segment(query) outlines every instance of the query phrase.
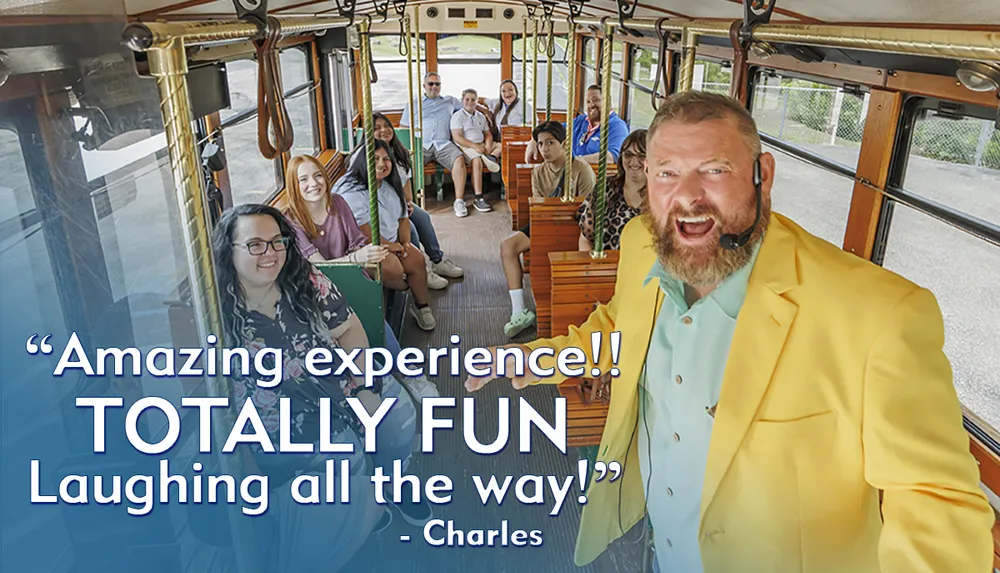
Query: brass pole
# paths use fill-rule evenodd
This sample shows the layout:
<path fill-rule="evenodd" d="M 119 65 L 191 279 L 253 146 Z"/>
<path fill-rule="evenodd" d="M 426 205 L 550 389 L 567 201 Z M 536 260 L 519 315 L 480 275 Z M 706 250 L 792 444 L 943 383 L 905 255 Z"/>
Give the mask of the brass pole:
<path fill-rule="evenodd" d="M 408 96 L 409 105 L 407 107 L 409 111 L 408 125 L 410 126 L 409 131 L 411 166 L 411 191 L 419 202 L 421 195 L 418 191 L 418 183 L 416 178 L 417 168 L 417 160 L 419 156 L 416 146 L 417 139 L 415 134 L 414 109 L 413 59 L 410 20 L 409 14 L 405 14 L 402 18 L 404 23 L 404 33 L 407 46 L 406 52 L 407 56 Z M 416 43 L 419 44 L 419 38 Z"/>
<path fill-rule="evenodd" d="M 374 155 L 375 148 L 372 115 L 371 86 L 371 75 L 370 71 L 371 59 L 369 38 L 370 23 L 366 17 L 359 24 L 360 50 L 360 61 L 362 81 L 362 114 L 361 119 L 363 126 L 367 164 L 367 173 L 369 197 L 371 237 L 373 245 L 380 245 L 380 224 L 378 198 L 378 185 L 375 178 Z"/>
<path fill-rule="evenodd" d="M 922 55 L 961 60 L 966 59 L 990 61 L 1000 61 L 1000 33 L 988 30 L 948 30 L 917 28 L 895 28 L 875 26 L 826 25 L 804 24 L 771 23 L 757 26 L 753 29 L 752 40 L 758 42 L 785 43 L 822 47 L 855 49 L 900 54 Z M 661 23 L 664 31 L 680 32 L 690 30 L 700 36 L 728 38 L 732 21 L 668 20 Z M 637 18 L 625 20 L 625 26 L 639 30 L 656 31 L 657 19 Z M 601 27 L 601 20 L 593 18 L 577 19 L 577 25 Z"/>
<path fill-rule="evenodd" d="M 694 70 L 697 50 L 698 34 L 690 29 L 686 27 L 682 32 L 682 41 L 681 64 L 678 80 L 677 92 L 683 92 L 692 90 Z"/>
<path fill-rule="evenodd" d="M 522 46 L 522 87 L 520 95 L 522 102 L 522 114 L 524 125 L 530 125 L 527 120 L 528 109 L 527 98 L 527 83 L 528 35 L 528 19 L 524 16 L 523 23 Z"/>
<path fill-rule="evenodd" d="M 160 106 L 177 203 L 183 219 L 182 229 L 193 305 L 199 337 L 205 341 L 209 335 L 215 335 L 227 347 L 233 342 L 225 340 L 212 255 L 207 200 L 203 185 L 193 129 L 193 118 L 185 75 L 188 71 L 184 41 L 179 38 L 174 38 L 149 50 L 150 73 L 155 78 L 160 98 Z M 235 556 L 240 570 L 252 566 L 245 540 L 250 539 L 246 521 L 239 519 L 240 513 L 234 504 L 227 508 L 230 519 Z M 215 439 L 222 443 L 227 439 L 226 427 L 231 427 L 234 420 L 230 409 L 215 409 Z M 229 387 L 222 378 L 212 376 L 205 379 L 210 395 L 230 397 Z M 223 473 L 236 477 L 242 475 L 242 469 L 234 458 L 218 454 Z"/>
<path fill-rule="evenodd" d="M 554 24 L 549 16 L 547 19 L 549 28 L 546 47 L 547 65 L 547 76 L 546 85 L 547 89 L 546 100 L 546 121 L 551 121 L 552 117 L 552 87 L 554 44 Z"/>
<path fill-rule="evenodd" d="M 157 22 L 133 22 L 126 25 L 123 30 L 123 36 L 127 45 L 134 51 L 145 51 L 155 47 L 164 45 L 175 39 L 181 40 L 186 48 L 211 43 L 221 43 L 233 41 L 242 41 L 257 37 L 259 33 L 258 27 L 249 22 L 237 20 L 223 21 Z M 300 17 L 279 17 L 275 18 L 280 26 L 282 36 L 292 36 L 321 31 L 334 28 L 346 28 L 351 24 L 347 18 L 320 16 Z"/>
<path fill-rule="evenodd" d="M 532 91 L 532 111 L 531 126 L 533 130 L 537 125 L 537 90 L 538 86 L 537 79 L 538 50 L 539 46 L 538 33 L 538 23 L 537 19 L 533 19 L 533 48 Z"/>
<path fill-rule="evenodd" d="M 420 27 L 420 12 L 418 6 L 414 10 L 415 35 L 417 40 L 416 56 L 417 76 L 420 80 L 421 87 L 424 75 L 421 71 Z M 419 201 L 422 209 L 426 209 L 425 186 L 423 168 L 423 164 L 419 165 L 413 165 L 414 173 L 414 178 L 419 171 Z M 422 148 L 424 139 L 423 136 L 423 121 L 422 106 L 423 94 L 421 90 L 417 98 L 418 117 L 417 121 L 419 125 L 413 123 L 412 118 L 410 123 L 411 129 L 418 128 L 418 133 Z M 410 105 L 413 107 L 413 103 L 411 99 Z"/>
<path fill-rule="evenodd" d="M 613 48 L 614 25 L 609 23 L 604 26 L 604 37 L 601 70 L 602 77 L 601 86 L 602 105 L 601 110 L 599 165 L 597 183 L 595 190 L 594 212 L 595 216 L 594 227 L 594 241 L 591 257 L 597 259 L 602 259 L 606 257 L 604 250 L 604 231 L 606 214 L 607 168 L 609 120 L 611 109 L 611 64 Z"/>
<path fill-rule="evenodd" d="M 573 137 L 573 119 L 572 106 L 576 96 L 576 33 L 576 24 L 571 20 L 569 24 L 569 30 L 567 36 L 568 94 L 567 107 L 566 134 L 564 144 L 564 167 L 563 200 L 568 202 L 572 200 L 574 196 L 572 171 L 573 160 L 572 153 Z"/>

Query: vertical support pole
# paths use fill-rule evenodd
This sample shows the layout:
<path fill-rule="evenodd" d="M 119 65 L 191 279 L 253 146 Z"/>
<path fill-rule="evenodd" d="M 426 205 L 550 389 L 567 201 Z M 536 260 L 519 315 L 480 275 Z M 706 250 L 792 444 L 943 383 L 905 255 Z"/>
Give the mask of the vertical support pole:
<path fill-rule="evenodd" d="M 546 46 L 547 66 L 547 74 L 546 84 L 547 88 L 546 101 L 546 121 L 551 121 L 552 117 L 552 96 L 553 86 L 552 82 L 553 70 L 553 58 L 555 49 L 554 40 L 554 24 L 549 16 L 547 19 L 549 27 Z"/>
<path fill-rule="evenodd" d="M 533 19 L 533 47 L 532 51 L 533 55 L 532 82 L 532 112 L 531 125 L 533 130 L 537 125 L 537 92 L 538 84 L 537 80 L 538 54 L 539 41 L 538 38 L 538 21 Z"/>
<path fill-rule="evenodd" d="M 416 54 L 417 76 L 420 80 L 421 87 L 424 75 L 421 71 L 420 27 L 420 12 L 419 7 L 414 7 L 414 19 L 416 43 Z M 423 166 L 421 161 L 421 165 L 413 164 L 413 177 L 416 178 L 419 171 L 419 203 L 422 209 L 426 209 L 425 188 L 425 184 L 423 174 Z M 418 133 L 422 147 L 423 137 L 423 123 L 422 104 L 423 96 L 421 92 L 417 97 L 418 119 L 416 124 L 411 120 L 411 131 L 419 125 L 419 129 Z M 428 65 L 431 63 L 428 55 Z M 412 100 L 411 101 L 411 107 L 413 107 Z"/>
<path fill-rule="evenodd" d="M 370 208 L 370 221 L 372 245 L 380 245 L 380 235 L 378 195 L 378 187 L 375 176 L 374 159 L 374 131 L 372 117 L 371 84 L 370 67 L 371 63 L 370 40 L 370 23 L 366 17 L 359 24 L 360 48 L 360 64 L 362 79 L 362 113 L 361 120 L 363 125 L 367 163 L 367 173 Z"/>
<path fill-rule="evenodd" d="M 607 168 L 609 120 L 611 109 L 611 62 L 612 58 L 614 25 L 606 23 L 604 27 L 604 37 L 601 70 L 602 70 L 602 90 L 600 150 L 597 186 L 595 190 L 594 213 L 595 213 L 593 250 L 590 257 L 597 259 L 605 258 L 603 242 L 604 238 L 607 178 Z"/>
<path fill-rule="evenodd" d="M 526 16 L 523 20 L 522 49 L 522 86 L 520 94 L 520 98 L 522 102 L 522 117 L 525 124 L 529 126 L 527 115 L 528 111 L 527 98 L 527 70 L 528 48 L 528 20 Z M 529 125 L 534 127 L 533 123 Z"/>
<path fill-rule="evenodd" d="M 566 137 L 564 143 L 564 168 L 563 201 L 571 201 L 575 194 L 572 188 L 573 179 L 572 174 L 573 159 L 572 154 L 572 148 L 574 136 L 573 131 L 573 123 L 574 115 L 569 107 L 576 98 L 576 36 L 576 23 L 571 19 L 567 36 L 567 58 L 568 70 L 567 87 L 569 91 L 567 99 Z"/>
<path fill-rule="evenodd" d="M 216 335 L 226 346 L 233 342 L 225 340 L 217 289 L 211 245 L 207 205 L 192 125 L 193 119 L 186 80 L 187 62 L 184 44 L 180 38 L 174 38 L 165 44 L 149 50 L 150 73 L 156 80 L 178 208 L 182 216 L 182 226 L 192 298 L 199 338 L 204 341 L 210 333 Z M 240 518 L 240 512 L 234 504 L 227 508 L 231 526 L 233 545 L 238 570 L 257 571 L 251 562 L 245 541 L 249 540 L 246 520 Z M 233 419 L 228 409 L 215 409 L 215 439 L 224 441 L 228 436 L 224 428 L 232 425 Z M 232 456 L 217 454 L 224 474 L 242 477 L 242 469 Z M 212 396 L 230 396 L 229 388 L 220 377 L 206 377 L 206 384 Z"/>
<path fill-rule="evenodd" d="M 407 59 L 408 108 L 409 112 L 408 124 L 409 128 L 411 176 L 411 186 L 416 199 L 420 201 L 422 197 L 422 188 L 417 179 L 417 161 L 419 156 L 416 146 L 416 124 L 414 120 L 414 104 L 413 61 L 412 39 L 409 14 L 404 14 L 403 19 L 405 40 L 408 44 L 406 49 Z M 417 43 L 419 47 L 419 37 Z M 422 174 L 422 165 L 420 170 Z"/>
<path fill-rule="evenodd" d="M 902 108 L 902 93 L 873 88 L 871 92 L 871 106 L 864 127 L 859 158 L 856 169 L 857 176 L 865 179 L 879 188 L 884 188 L 889 178 L 889 170 Z M 843 249 L 865 259 L 872 260 L 881 212 L 884 202 L 882 194 L 857 181 L 854 185 L 844 240 Z"/>
<path fill-rule="evenodd" d="M 690 31 L 686 26 L 682 31 L 682 44 L 681 67 L 678 80 L 677 92 L 684 92 L 692 90 L 696 54 L 698 39 L 697 33 Z"/>

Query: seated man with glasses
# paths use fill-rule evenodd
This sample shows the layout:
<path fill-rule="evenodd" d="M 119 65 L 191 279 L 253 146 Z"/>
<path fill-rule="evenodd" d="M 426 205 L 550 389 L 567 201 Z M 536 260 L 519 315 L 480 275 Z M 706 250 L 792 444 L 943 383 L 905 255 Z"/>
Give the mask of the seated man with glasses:
<path fill-rule="evenodd" d="M 623 142 L 629 134 L 629 126 L 614 111 L 610 112 L 607 126 L 601 125 L 601 101 L 602 95 L 600 86 L 592 85 L 587 90 L 585 97 L 586 113 L 577 116 L 573 122 L 572 156 L 580 158 L 589 164 L 600 164 L 600 149 L 601 129 L 608 129 L 607 156 L 608 164 L 615 163 L 618 159 Z M 533 141 L 528 144 L 525 154 L 525 162 L 530 163 L 538 158 L 538 150 L 536 145 Z"/>
<path fill-rule="evenodd" d="M 422 104 L 423 150 L 425 165 L 433 161 L 450 170 L 455 189 L 456 198 L 453 207 L 457 217 L 467 217 L 468 212 L 464 197 L 467 174 L 466 164 L 467 158 L 460 148 L 452 141 L 451 120 L 454 113 L 462 108 L 461 101 L 453 96 L 441 96 L 441 77 L 435 72 L 428 72 L 423 80 L 425 93 Z M 410 105 L 419 106 L 417 101 L 407 103 L 401 115 L 400 127 L 409 127 Z"/>
<path fill-rule="evenodd" d="M 566 135 L 565 129 L 560 122 L 550 121 L 538 125 L 533 132 L 533 141 L 540 150 L 544 162 L 535 166 L 532 171 L 532 196 L 537 197 L 558 197 L 563 194 L 565 159 L 563 145 Z M 504 328 L 505 335 L 511 338 L 535 323 L 535 314 L 526 308 L 523 287 L 523 271 L 519 256 L 530 249 L 530 225 L 527 225 L 503 241 L 501 245 L 501 257 L 507 279 L 512 308 L 510 319 Z M 596 177 L 592 168 L 580 158 L 574 158 L 571 165 L 572 187 L 574 197 L 589 195 L 596 185 Z"/>

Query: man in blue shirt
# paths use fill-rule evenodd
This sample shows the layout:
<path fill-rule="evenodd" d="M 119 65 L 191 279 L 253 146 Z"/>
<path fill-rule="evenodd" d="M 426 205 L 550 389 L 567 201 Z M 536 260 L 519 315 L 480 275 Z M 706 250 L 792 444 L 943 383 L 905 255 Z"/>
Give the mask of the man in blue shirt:
<path fill-rule="evenodd" d="M 585 97 L 585 104 L 586 114 L 582 114 L 576 117 L 573 122 L 573 131 L 572 154 L 590 164 L 597 164 L 600 160 L 601 116 L 601 87 L 592 84 L 587 90 Z M 608 127 L 608 163 L 612 164 L 617 161 L 622 144 L 629 133 L 629 126 L 613 111 L 609 114 Z M 525 157 L 526 163 L 530 163 L 537 154 L 533 140 L 527 147 Z"/>
<path fill-rule="evenodd" d="M 469 214 L 464 199 L 464 195 L 467 172 L 465 156 L 459 147 L 452 142 L 450 126 L 452 115 L 462 108 L 461 101 L 453 96 L 441 96 L 441 77 L 436 72 L 428 72 L 424 79 L 425 93 L 422 104 L 423 149 L 425 165 L 433 161 L 450 170 L 455 189 L 456 197 L 453 208 L 457 216 L 464 217 Z M 414 101 L 404 107 L 400 121 L 400 127 L 409 127 L 409 110 Z"/>

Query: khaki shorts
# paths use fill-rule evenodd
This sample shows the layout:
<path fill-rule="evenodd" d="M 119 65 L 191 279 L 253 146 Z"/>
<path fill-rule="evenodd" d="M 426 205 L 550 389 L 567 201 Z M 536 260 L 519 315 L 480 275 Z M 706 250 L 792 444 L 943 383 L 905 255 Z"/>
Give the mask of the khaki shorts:
<path fill-rule="evenodd" d="M 447 142 L 444 146 L 439 148 L 434 145 L 424 149 L 423 161 L 425 166 L 433 161 L 450 171 L 458 158 L 465 158 L 464 153 L 452 142 Z"/>

